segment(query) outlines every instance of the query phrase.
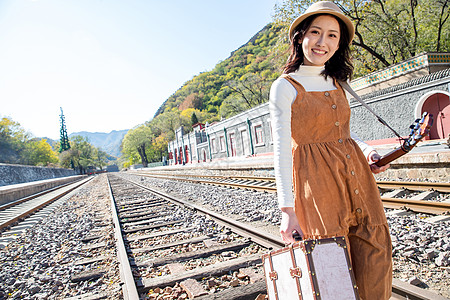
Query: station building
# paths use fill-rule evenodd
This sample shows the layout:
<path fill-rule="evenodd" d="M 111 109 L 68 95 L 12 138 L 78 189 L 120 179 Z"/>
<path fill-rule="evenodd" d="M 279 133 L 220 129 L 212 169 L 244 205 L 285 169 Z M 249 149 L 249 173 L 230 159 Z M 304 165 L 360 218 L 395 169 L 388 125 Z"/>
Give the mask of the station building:
<path fill-rule="evenodd" d="M 450 53 L 423 53 L 406 61 L 372 73 L 352 81 L 350 85 L 367 104 L 393 128 L 402 136 L 407 136 L 410 131 L 409 127 L 426 111 L 434 116 L 434 124 L 427 139 L 445 139 L 449 137 L 450 131 Z M 168 144 L 169 159 L 168 164 L 173 165 L 199 163 L 224 160 L 235 157 L 253 157 L 273 154 L 271 125 L 268 102 L 229 118 L 213 124 L 194 124 L 192 132 L 186 134 L 181 126 L 176 132 L 176 138 Z M 373 145 L 391 143 L 397 140 L 391 131 L 381 124 L 370 112 L 354 99 L 350 99 L 350 106 L 352 111 L 351 130 L 368 143 Z"/>

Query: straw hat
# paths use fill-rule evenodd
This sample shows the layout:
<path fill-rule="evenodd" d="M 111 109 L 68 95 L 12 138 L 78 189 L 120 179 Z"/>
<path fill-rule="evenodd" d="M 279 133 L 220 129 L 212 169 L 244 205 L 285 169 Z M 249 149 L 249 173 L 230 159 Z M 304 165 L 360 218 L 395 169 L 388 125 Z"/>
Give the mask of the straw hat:
<path fill-rule="evenodd" d="M 304 13 L 294 20 L 290 27 L 289 32 L 289 37 L 291 41 L 295 28 L 303 21 L 308 17 L 312 15 L 319 14 L 330 14 L 338 18 L 343 21 L 347 28 L 349 35 L 349 42 L 351 42 L 353 38 L 355 33 L 355 29 L 353 24 L 349 18 L 345 16 L 338 6 L 334 3 L 330 1 L 320 1 L 311 5 Z"/>

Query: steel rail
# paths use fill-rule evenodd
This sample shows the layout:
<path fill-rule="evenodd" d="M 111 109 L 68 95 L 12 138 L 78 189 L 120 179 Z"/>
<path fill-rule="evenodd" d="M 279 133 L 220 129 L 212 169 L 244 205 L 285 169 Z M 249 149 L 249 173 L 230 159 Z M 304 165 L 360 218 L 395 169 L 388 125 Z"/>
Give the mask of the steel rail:
<path fill-rule="evenodd" d="M 417 182 L 395 181 L 383 181 L 377 180 L 376 182 L 379 187 L 383 189 L 397 189 L 404 188 L 415 191 L 420 191 L 433 190 L 444 193 L 450 193 L 450 183 L 436 182 Z M 214 175 L 178 174 L 168 174 L 164 173 L 158 174 L 153 174 L 145 172 L 139 172 L 135 174 L 144 175 L 150 177 L 157 177 L 164 178 L 168 177 L 173 178 L 184 178 L 185 180 L 189 179 L 186 177 L 201 178 L 230 179 L 256 180 L 261 181 L 266 181 L 275 182 L 275 177 L 242 176 L 234 176 Z"/>
<path fill-rule="evenodd" d="M 107 176 L 107 180 L 109 193 L 111 201 L 111 206 L 114 229 L 116 240 L 117 255 L 118 257 L 120 269 L 120 276 L 123 282 L 122 289 L 124 299 L 134 300 L 139 298 L 139 296 L 134 278 L 128 257 L 127 251 L 125 247 L 124 239 L 122 233 L 122 228 L 119 219 L 116 204 L 115 198 L 114 198 L 108 175 Z"/>
<path fill-rule="evenodd" d="M 276 187 L 254 185 L 248 184 L 244 184 L 216 181 L 196 179 L 191 179 L 177 175 L 177 176 L 156 175 L 152 174 L 142 173 L 135 173 L 141 176 L 159 178 L 166 179 L 170 179 L 184 181 L 196 183 L 209 184 L 234 187 L 245 189 L 251 189 L 263 191 L 276 192 Z M 238 178 L 236 177 L 216 176 L 218 177 L 212 176 L 201 176 L 197 175 L 191 177 L 206 178 L 231 179 Z M 249 178 L 243 177 L 239 177 L 239 179 L 247 179 Z M 260 180 L 263 181 L 265 180 Z"/>
<path fill-rule="evenodd" d="M 445 183 L 423 182 L 411 182 L 389 181 L 376 181 L 379 188 L 386 189 L 397 189 L 404 188 L 409 190 L 420 191 L 434 190 L 439 192 L 446 193 L 450 193 L 450 183 Z"/>
<path fill-rule="evenodd" d="M 420 212 L 430 214 L 444 214 L 450 211 L 450 204 L 445 202 L 428 201 L 386 197 L 381 197 L 383 204 L 386 208 L 394 208 L 392 209 L 407 208 L 416 212 Z M 164 175 L 157 175 L 145 173 L 137 173 L 137 175 L 149 177 L 153 177 L 167 179 L 183 181 L 195 183 L 208 184 L 224 186 L 228 186 L 245 189 L 250 189 L 263 191 L 276 192 L 276 187 L 270 186 L 260 186 L 247 184 L 224 182 L 226 181 L 216 181 L 186 178 L 185 176 L 181 175 L 170 176 Z M 192 177 L 227 179 L 234 178 L 236 177 L 216 176 L 207 176 L 197 175 Z M 434 183 L 428 183 L 428 186 L 433 186 Z M 247 177 L 243 176 L 241 178 L 247 179 Z M 444 182 L 441 186 L 446 186 Z M 414 184 L 410 184 L 410 186 L 415 186 Z"/>
<path fill-rule="evenodd" d="M 209 175 L 187 174 L 172 174 L 166 173 L 154 174 L 146 172 L 139 172 L 137 173 L 141 175 L 145 174 L 147 175 L 162 176 L 181 177 L 185 177 L 187 176 L 197 178 L 207 178 L 228 179 L 240 179 L 249 180 L 268 181 L 275 182 L 275 177 L 268 177 L 252 176 L 234 175 L 230 176 L 222 175 Z"/>
<path fill-rule="evenodd" d="M 238 221 L 215 212 L 198 205 L 190 203 L 181 199 L 177 199 L 169 195 L 157 190 L 148 187 L 127 179 L 122 178 L 125 180 L 136 185 L 173 203 L 177 204 L 182 205 L 187 208 L 211 217 L 214 220 L 222 225 L 231 228 L 235 232 L 245 237 L 249 238 L 253 241 L 269 249 L 273 249 L 285 246 L 285 244 L 280 237 L 271 235 L 266 232 L 263 232 L 251 226 Z"/>
<path fill-rule="evenodd" d="M 217 222 L 229 227 L 234 231 L 244 236 L 245 232 L 250 227 L 240 222 L 203 208 L 197 205 L 192 204 L 179 199 L 176 199 L 160 191 L 155 190 L 130 180 L 126 180 L 132 183 L 172 202 L 178 203 L 202 213 L 204 213 L 212 217 Z M 445 298 L 437 294 L 414 286 L 396 279 L 393 280 L 392 290 L 394 298 L 399 296 L 403 299 L 420 300 L 444 300 Z M 285 244 L 280 237 L 273 236 L 265 233 L 261 234 L 257 229 L 253 228 L 253 230 L 256 236 L 251 235 L 250 238 L 259 244 L 258 240 L 262 234 L 264 239 L 268 238 L 271 240 L 269 244 L 266 244 L 268 248 L 277 248 L 285 246 Z M 235 229 L 233 223 L 237 225 Z M 397 200 L 405 200 L 403 199 L 394 199 Z M 420 201 L 423 202 L 430 202 L 428 201 Z"/>
<path fill-rule="evenodd" d="M 397 279 L 393 279 L 392 290 L 395 295 L 403 297 L 403 299 L 414 300 L 448 300 L 448 299 L 433 292 L 414 286 L 410 284 Z M 393 299 L 398 299 L 397 297 Z"/>
<path fill-rule="evenodd" d="M 404 199 L 400 198 L 381 197 L 384 206 L 388 208 L 395 208 L 393 209 L 405 208 L 409 209 L 415 212 L 418 212 L 430 214 L 444 214 L 450 211 L 450 203 L 446 202 L 427 201 L 421 200 Z"/>
<path fill-rule="evenodd" d="M 87 182 L 93 178 L 89 178 L 87 179 L 83 179 L 83 181 L 82 182 L 72 183 L 74 186 L 70 188 L 59 194 L 58 194 L 43 202 L 26 210 L 14 215 L 14 216 L 1 223 L 0 224 L 0 230 L 2 230 L 28 216 L 44 207 L 62 197 L 79 187 Z M 63 186 L 65 187 L 59 187 L 59 189 L 62 189 L 68 186 Z M 42 195 L 40 196 L 44 196 L 46 195 Z"/>
<path fill-rule="evenodd" d="M 21 198 L 5 204 L 1 205 L 0 206 L 0 211 L 1 211 L 19 204 L 36 198 L 44 195 L 57 190 L 64 187 L 79 181 L 83 179 L 81 178 L 71 182 L 70 182 L 51 188 L 34 194 Z"/>

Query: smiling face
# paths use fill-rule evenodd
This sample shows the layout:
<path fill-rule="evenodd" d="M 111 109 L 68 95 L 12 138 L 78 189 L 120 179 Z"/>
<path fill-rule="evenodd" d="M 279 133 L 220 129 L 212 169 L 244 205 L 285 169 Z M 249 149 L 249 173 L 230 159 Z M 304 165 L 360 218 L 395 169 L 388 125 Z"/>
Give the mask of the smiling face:
<path fill-rule="evenodd" d="M 313 66 L 323 66 L 334 54 L 339 47 L 340 31 L 340 27 L 338 21 L 333 16 L 327 15 L 320 15 L 314 19 L 305 33 L 301 43 L 304 56 L 303 63 L 304 65 Z"/>

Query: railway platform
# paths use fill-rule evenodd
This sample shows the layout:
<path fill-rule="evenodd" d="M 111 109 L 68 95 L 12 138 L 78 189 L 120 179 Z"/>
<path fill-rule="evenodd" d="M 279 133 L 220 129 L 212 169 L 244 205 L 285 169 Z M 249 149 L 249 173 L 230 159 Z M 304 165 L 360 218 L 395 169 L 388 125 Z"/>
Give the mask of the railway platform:
<path fill-rule="evenodd" d="M 446 139 L 438 140 L 424 141 L 420 143 L 407 154 L 390 163 L 391 167 L 385 172 L 376 176 L 387 179 L 410 178 L 414 179 L 419 178 L 442 182 L 450 182 L 450 149 Z M 226 159 L 216 160 L 209 162 L 201 162 L 187 163 L 183 165 L 175 165 L 156 167 L 150 169 L 153 171 L 160 171 L 189 172 L 194 174 L 201 172 L 215 172 L 219 175 L 241 175 L 274 176 L 273 167 L 273 153 L 268 153 L 259 156 L 235 157 L 230 157 Z M 372 145 L 382 156 L 400 146 L 399 142 L 387 144 Z"/>

